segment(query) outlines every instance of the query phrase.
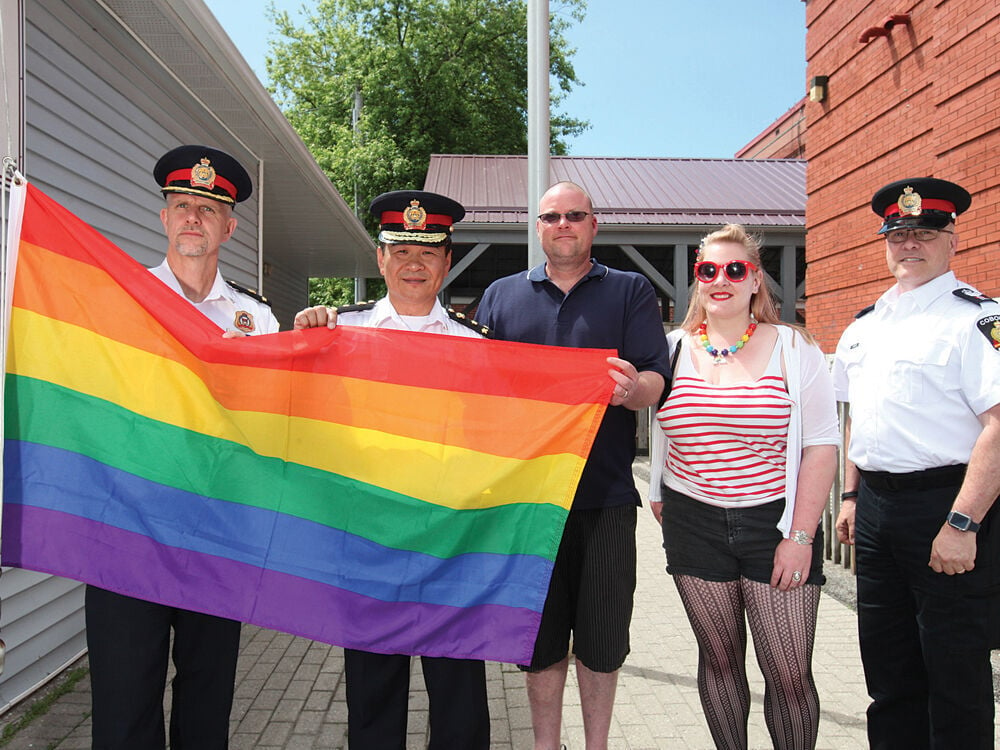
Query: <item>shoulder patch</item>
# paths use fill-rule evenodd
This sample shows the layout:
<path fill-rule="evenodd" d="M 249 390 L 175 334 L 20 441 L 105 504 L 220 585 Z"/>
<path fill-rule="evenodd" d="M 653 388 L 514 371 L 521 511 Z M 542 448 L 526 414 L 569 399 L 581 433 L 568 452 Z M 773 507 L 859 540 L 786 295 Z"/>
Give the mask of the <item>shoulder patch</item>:
<path fill-rule="evenodd" d="M 340 306 L 336 310 L 338 314 L 353 312 L 358 312 L 367 311 L 373 309 L 376 303 L 375 301 L 370 300 L 363 303 L 358 303 Z"/>
<path fill-rule="evenodd" d="M 963 287 L 958 289 L 953 290 L 952 294 L 962 300 L 979 305 L 987 303 L 995 303 L 995 300 L 969 287 Z"/>
<path fill-rule="evenodd" d="M 226 283 L 232 288 L 238 292 L 250 297 L 270 307 L 271 307 L 270 301 L 265 297 L 257 292 L 256 290 L 245 287 L 230 280 L 226 279 Z"/>
<path fill-rule="evenodd" d="M 866 315 L 871 312 L 875 309 L 875 303 L 866 307 L 861 310 L 855 315 L 855 319 L 858 319 Z"/>
<path fill-rule="evenodd" d="M 449 318 L 479 333 L 486 338 L 492 338 L 493 334 L 489 327 L 485 326 L 470 318 L 463 313 L 454 310 L 450 306 L 447 310 Z"/>
<path fill-rule="evenodd" d="M 977 327 L 990 343 L 994 349 L 1000 352 L 1000 314 L 991 315 L 981 318 L 977 321 Z"/>

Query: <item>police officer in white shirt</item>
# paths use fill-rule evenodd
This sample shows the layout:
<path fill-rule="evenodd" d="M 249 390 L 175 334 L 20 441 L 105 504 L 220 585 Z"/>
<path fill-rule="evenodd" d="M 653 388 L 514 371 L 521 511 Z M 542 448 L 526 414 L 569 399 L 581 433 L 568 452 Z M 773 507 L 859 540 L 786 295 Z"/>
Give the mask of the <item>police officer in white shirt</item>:
<path fill-rule="evenodd" d="M 90 585 L 84 598 L 92 691 L 92 745 L 95 750 L 162 750 L 166 743 L 163 706 L 168 654 L 172 655 L 177 674 L 172 680 L 172 702 L 169 737 L 172 750 L 227 747 L 241 626 L 237 621 L 136 599 Z M 232 207 L 252 194 L 252 183 L 245 169 L 229 154 L 206 146 L 187 145 L 174 148 L 159 159 L 152 173 L 166 200 L 160 215 L 168 243 L 164 262 L 149 271 L 221 328 L 220 335 L 238 336 L 276 332 L 279 324 L 263 299 L 226 283 L 218 271 L 219 246 L 231 236 L 237 224 Z"/>
<path fill-rule="evenodd" d="M 219 247 L 232 236 L 238 221 L 232 214 L 233 206 L 249 197 L 253 191 L 250 177 L 234 158 L 222 151 L 202 146 L 179 146 L 161 157 L 154 168 L 154 176 L 167 202 L 160 215 L 169 246 L 164 261 L 150 271 L 222 329 L 232 334 L 252 335 L 277 332 L 279 326 L 266 301 L 253 291 L 224 280 L 218 268 Z"/>
<path fill-rule="evenodd" d="M 897 282 L 847 328 L 837 347 L 833 376 L 838 399 L 850 405 L 848 458 L 843 506 L 836 525 L 840 540 L 856 546 L 860 644 L 869 694 L 868 733 L 871 748 L 970 750 L 994 747 L 994 704 L 990 653 L 991 607 L 1000 577 L 1000 531 L 994 505 L 1000 486 L 1000 304 L 956 279 L 949 266 L 958 246 L 956 218 L 972 204 L 968 191 L 953 183 L 931 177 L 895 181 L 875 193 L 871 206 L 881 219 L 888 266 Z"/>
<path fill-rule="evenodd" d="M 334 308 L 319 306 L 305 309 L 297 314 L 294 323 L 296 329 L 319 326 L 334 328 L 336 324 L 434 333 L 471 337 L 489 336 L 489 330 L 462 314 L 444 307 L 436 297 L 450 269 L 453 224 L 464 217 L 465 209 L 457 202 L 445 196 L 425 191 L 406 190 L 385 193 L 373 199 L 369 211 L 380 220 L 379 245 L 377 251 L 378 268 L 387 285 L 387 296 L 378 301 Z"/>
<path fill-rule="evenodd" d="M 424 191 L 395 191 L 378 196 L 370 205 L 370 212 L 381 219 L 377 262 L 389 294 L 377 302 L 345 306 L 336 310 L 318 305 L 297 313 L 294 328 L 347 325 L 472 337 L 486 337 L 488 331 L 462 314 L 444 308 L 436 297 L 450 269 L 452 225 L 463 218 L 466 210 L 451 198 Z M 406 745 L 410 663 L 409 655 L 374 653 L 345 648 L 345 671 L 348 712 L 348 742 L 350 749 L 401 748 Z M 424 657 L 420 660 L 429 700 L 430 750 L 488 750 L 491 738 L 484 663 L 478 660 Z"/>

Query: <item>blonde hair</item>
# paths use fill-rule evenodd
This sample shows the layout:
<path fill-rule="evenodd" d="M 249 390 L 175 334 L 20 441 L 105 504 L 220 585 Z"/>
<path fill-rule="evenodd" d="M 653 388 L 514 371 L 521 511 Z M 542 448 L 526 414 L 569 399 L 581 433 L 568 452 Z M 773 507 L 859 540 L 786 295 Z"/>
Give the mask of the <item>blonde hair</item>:
<path fill-rule="evenodd" d="M 728 224 L 704 236 L 700 243 L 696 261 L 701 261 L 705 250 L 709 245 L 720 243 L 733 243 L 742 246 L 748 258 L 758 269 L 750 273 L 756 275 L 759 282 L 758 290 L 752 296 L 750 302 L 750 312 L 759 323 L 767 323 L 775 325 L 787 325 L 798 330 L 811 342 L 812 338 L 804 328 L 781 321 L 774 299 L 767 285 L 761 259 L 761 244 L 758 237 L 747 232 L 743 226 L 738 224 Z M 686 315 L 681 327 L 690 333 L 694 333 L 706 317 L 705 307 L 702 295 L 703 284 L 695 282 L 695 287 L 690 299 Z"/>

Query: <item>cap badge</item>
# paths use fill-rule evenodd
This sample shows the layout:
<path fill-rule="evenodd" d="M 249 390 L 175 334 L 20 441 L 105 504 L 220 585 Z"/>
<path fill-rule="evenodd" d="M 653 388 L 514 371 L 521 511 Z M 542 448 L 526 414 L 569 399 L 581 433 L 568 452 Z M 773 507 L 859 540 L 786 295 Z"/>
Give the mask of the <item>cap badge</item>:
<path fill-rule="evenodd" d="M 403 213 L 404 230 L 423 230 L 426 228 L 427 214 L 426 210 L 420 206 L 418 200 L 410 200 L 410 206 L 405 209 Z"/>
<path fill-rule="evenodd" d="M 914 192 L 913 188 L 908 186 L 904 189 L 903 193 L 898 199 L 897 204 L 902 215 L 921 216 L 921 197 L 918 193 Z"/>
<path fill-rule="evenodd" d="M 200 161 L 192 167 L 190 181 L 193 186 L 203 187 L 209 190 L 213 189 L 215 185 L 216 175 L 215 169 L 211 166 L 210 161 L 207 157 L 203 157 Z"/>

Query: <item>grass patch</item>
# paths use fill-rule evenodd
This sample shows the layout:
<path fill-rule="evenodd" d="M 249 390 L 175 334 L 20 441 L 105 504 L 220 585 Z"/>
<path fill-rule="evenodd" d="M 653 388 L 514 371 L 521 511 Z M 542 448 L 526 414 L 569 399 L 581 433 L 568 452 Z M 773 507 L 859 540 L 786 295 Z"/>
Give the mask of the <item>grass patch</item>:
<path fill-rule="evenodd" d="M 89 673 L 87 667 L 78 667 L 66 673 L 60 680 L 58 685 L 54 687 L 41 698 L 33 702 L 17 720 L 5 726 L 0 736 L 0 747 L 5 747 L 13 740 L 17 733 L 38 718 L 45 715 L 51 707 L 59 698 L 73 690 L 77 683 Z"/>

